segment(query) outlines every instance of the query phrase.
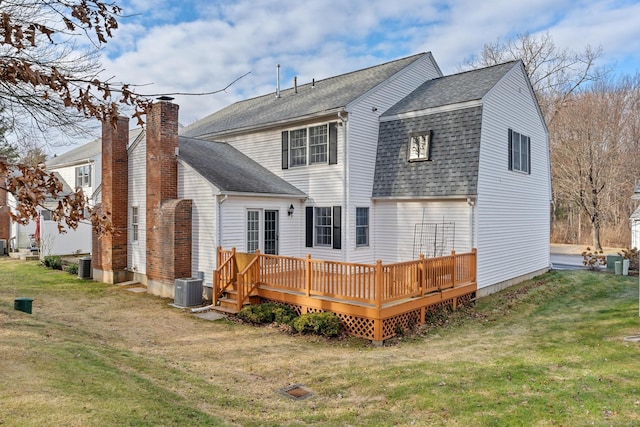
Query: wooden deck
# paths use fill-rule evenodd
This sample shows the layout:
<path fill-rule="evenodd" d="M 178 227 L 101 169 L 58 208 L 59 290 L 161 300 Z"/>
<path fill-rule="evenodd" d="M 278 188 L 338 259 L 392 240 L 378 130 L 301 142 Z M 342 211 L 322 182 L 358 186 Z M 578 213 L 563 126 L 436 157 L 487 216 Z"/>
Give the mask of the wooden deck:
<path fill-rule="evenodd" d="M 227 311 L 237 312 L 246 304 L 257 301 L 274 301 L 292 306 L 300 313 L 331 311 L 339 316 L 349 334 L 379 342 L 394 336 L 399 329 L 408 330 L 418 324 L 424 323 L 427 311 L 443 305 L 454 310 L 459 303 L 471 301 L 476 295 L 476 252 L 458 254 L 453 251 L 451 255 L 435 258 L 427 258 L 392 264 L 358 264 L 313 259 L 309 256 L 300 258 L 260 254 L 247 254 L 218 248 L 218 268 L 214 273 L 214 306 L 223 303 L 231 306 Z"/>

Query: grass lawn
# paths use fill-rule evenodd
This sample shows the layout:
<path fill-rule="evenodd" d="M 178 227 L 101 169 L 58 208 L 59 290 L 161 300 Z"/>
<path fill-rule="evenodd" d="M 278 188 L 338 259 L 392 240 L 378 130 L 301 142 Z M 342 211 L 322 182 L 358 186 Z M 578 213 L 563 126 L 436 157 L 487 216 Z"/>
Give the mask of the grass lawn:
<path fill-rule="evenodd" d="M 167 305 L 171 301 L 144 294 L 135 294 L 111 285 L 81 281 L 64 272 L 48 270 L 32 262 L 11 261 L 4 258 L 0 262 L 0 426 L 10 426 L 323 426 L 361 426 L 438 425 L 457 426 L 640 425 L 640 344 L 623 340 L 625 336 L 640 334 L 638 311 L 638 278 L 588 272 L 554 272 L 478 301 L 475 307 L 446 317 L 434 316 L 434 324 L 384 347 L 372 347 L 366 342 L 350 338 L 336 340 L 284 334 L 276 327 L 254 327 L 224 320 L 209 322 Z M 278 393 L 279 388 L 299 383 L 315 392 L 312 398 L 295 401 Z M 15 297 L 33 297 L 33 315 L 13 310 Z"/>

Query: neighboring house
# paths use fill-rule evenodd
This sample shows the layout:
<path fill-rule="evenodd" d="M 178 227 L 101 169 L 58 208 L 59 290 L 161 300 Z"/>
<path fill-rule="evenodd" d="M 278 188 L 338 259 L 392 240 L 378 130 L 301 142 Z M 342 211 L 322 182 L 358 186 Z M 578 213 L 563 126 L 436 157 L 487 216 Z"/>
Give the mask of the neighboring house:
<path fill-rule="evenodd" d="M 549 266 L 549 204 L 551 198 L 548 133 L 524 68 L 519 61 L 445 77 L 429 52 L 240 102 L 223 109 L 183 129 L 178 137 L 178 106 L 164 100 L 154 104 L 149 112 L 146 136 L 130 144 L 122 129 L 128 129 L 128 121 L 122 117 L 116 128 L 103 128 L 103 161 L 102 202 L 117 228 L 126 227 L 129 232 L 94 240 L 94 278 L 109 282 L 133 279 L 146 284 L 150 293 L 172 297 L 174 279 L 204 272 L 205 281 L 212 282 L 217 247 L 301 257 L 310 254 L 313 258 L 356 263 L 393 262 L 417 258 L 420 252 L 430 256 L 477 249 L 478 292 L 482 295 L 544 272 Z"/>
<path fill-rule="evenodd" d="M 631 248 L 640 248 L 640 206 L 635 210 L 630 217 L 631 235 Z M 640 181 L 635 187 L 633 196 L 630 198 L 633 200 L 640 200 Z"/>
<path fill-rule="evenodd" d="M 100 201 L 100 191 L 102 160 L 102 148 L 101 139 L 99 138 L 55 157 L 46 162 L 47 170 L 53 173 L 63 185 L 62 195 L 69 194 L 77 188 L 81 188 L 88 200 L 89 206 L 93 206 Z M 92 250 L 92 228 L 88 220 L 80 223 L 76 230 L 66 229 L 64 234 L 59 232 L 57 222 L 51 220 L 51 215 L 47 208 L 57 206 L 57 201 L 49 198 L 43 203 L 40 220 L 39 241 L 40 256 L 55 255 L 88 254 Z M 35 221 L 30 221 L 27 225 L 22 225 L 11 222 L 10 226 L 9 239 L 12 247 L 17 250 L 31 247 L 32 241 L 31 236 L 35 234 L 36 226 Z M 141 129 L 130 130 L 130 137 L 132 141 L 140 135 Z M 15 200 L 12 195 L 8 195 L 9 206 L 15 206 Z"/>

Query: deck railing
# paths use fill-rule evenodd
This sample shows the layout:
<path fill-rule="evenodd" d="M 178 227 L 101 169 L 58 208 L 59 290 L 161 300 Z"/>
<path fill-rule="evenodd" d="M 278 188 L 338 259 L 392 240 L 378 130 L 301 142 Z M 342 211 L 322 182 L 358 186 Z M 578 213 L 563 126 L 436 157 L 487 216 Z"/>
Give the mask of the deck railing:
<path fill-rule="evenodd" d="M 235 249 L 224 251 L 219 248 L 218 259 L 225 260 L 215 273 L 216 289 L 222 290 L 229 284 L 223 280 L 232 276 L 236 278 L 239 296 L 238 301 L 239 307 L 255 288 L 260 286 L 312 296 L 331 298 L 345 302 L 349 301 L 374 305 L 379 308 L 384 304 L 448 289 L 475 281 L 476 269 L 476 251 L 460 254 L 453 252 L 449 255 L 436 258 L 425 258 L 422 254 L 418 260 L 383 265 L 380 260 L 375 264 L 362 264 L 312 259 L 309 255 L 305 258 L 300 258 L 263 254 L 236 254 Z M 237 255 L 249 257 L 245 268 L 240 272 L 233 273 L 233 269 L 237 267 L 230 262 Z"/>
<path fill-rule="evenodd" d="M 218 268 L 214 272 L 214 281 L 213 283 L 214 287 L 212 296 L 214 305 L 217 304 L 217 300 L 228 287 L 236 280 L 237 266 L 235 260 L 235 256 L 236 252 L 235 248 L 228 250 L 223 250 L 219 247 L 217 254 Z"/>

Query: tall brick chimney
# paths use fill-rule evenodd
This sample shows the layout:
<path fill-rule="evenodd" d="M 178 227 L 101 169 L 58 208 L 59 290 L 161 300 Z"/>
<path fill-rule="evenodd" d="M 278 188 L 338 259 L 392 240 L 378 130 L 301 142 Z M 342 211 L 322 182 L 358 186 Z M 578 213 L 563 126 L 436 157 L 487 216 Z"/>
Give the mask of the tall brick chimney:
<path fill-rule="evenodd" d="M 112 234 L 107 234 L 98 239 L 94 236 L 93 255 L 92 259 L 94 279 L 108 283 L 120 283 L 128 280 L 127 264 L 128 224 L 128 163 L 127 146 L 129 138 L 129 118 L 119 116 L 114 127 L 111 123 L 104 123 L 102 127 L 102 210 L 111 214 L 111 219 L 116 232 Z"/>
<path fill-rule="evenodd" d="M 10 236 L 10 230 L 9 209 L 7 197 L 7 191 L 4 189 L 5 185 L 5 181 L 7 177 L 5 174 L 0 174 L 0 196 L 0 240 L 5 240 L 5 249 L 8 253 L 9 242 Z M 0 163 L 6 164 L 7 160 L 6 156 L 0 156 Z M 0 257 L 5 254 L 0 253 Z"/>
<path fill-rule="evenodd" d="M 147 115 L 146 147 L 147 151 L 146 176 L 146 268 L 148 292 L 165 297 L 172 297 L 174 293 L 174 282 L 176 278 L 191 277 L 191 200 L 178 200 L 177 154 L 178 144 L 178 105 L 167 101 L 160 101 L 152 105 Z"/>

